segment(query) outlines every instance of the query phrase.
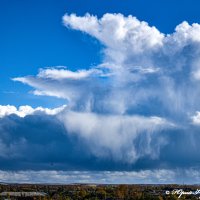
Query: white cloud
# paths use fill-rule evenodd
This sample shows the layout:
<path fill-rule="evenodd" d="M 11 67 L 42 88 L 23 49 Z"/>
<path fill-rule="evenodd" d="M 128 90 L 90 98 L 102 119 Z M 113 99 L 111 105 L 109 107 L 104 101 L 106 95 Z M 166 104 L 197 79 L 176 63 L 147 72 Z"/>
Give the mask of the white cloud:
<path fill-rule="evenodd" d="M 198 58 L 200 54 L 200 24 L 195 24 L 189 25 L 186 21 L 177 26 L 174 33 L 166 35 L 162 33 L 157 29 L 138 19 L 132 16 L 125 17 L 121 14 L 105 14 L 99 19 L 96 17 L 88 14 L 82 17 L 66 14 L 63 18 L 63 24 L 69 28 L 81 31 L 90 35 L 100 41 L 104 46 L 104 59 L 99 65 L 88 69 L 81 69 L 74 71 L 67 69 L 59 69 L 55 68 L 41 69 L 37 76 L 30 76 L 14 78 L 13 80 L 27 84 L 34 88 L 33 94 L 38 95 L 42 95 L 53 96 L 67 100 L 68 106 L 60 117 L 69 134 L 76 132 L 91 149 L 91 153 L 100 157 L 108 156 L 127 162 L 133 162 L 143 156 L 148 156 L 152 158 L 158 157 L 160 149 L 167 143 L 160 133 L 160 130 L 165 130 L 174 126 L 169 121 L 177 126 L 187 127 L 190 122 L 188 118 L 188 113 L 192 113 L 199 109 L 200 95 L 200 86 L 198 82 L 200 67 Z M 134 143 L 138 137 L 143 134 L 142 143 L 141 147 L 136 147 Z M 199 123 L 199 113 L 192 118 L 194 124 Z M 157 135 L 155 145 L 151 144 Z"/>
<path fill-rule="evenodd" d="M 73 107 L 78 104 L 82 104 L 82 108 L 93 110 L 93 108 L 87 108 L 93 105 L 97 98 L 99 102 L 98 106 L 103 108 L 109 107 L 111 112 L 120 113 L 122 114 L 131 108 L 142 103 L 146 104 L 151 99 L 156 99 L 162 104 L 161 107 L 174 115 L 174 111 L 182 113 L 184 109 L 194 110 L 193 108 L 199 100 L 199 84 L 195 83 L 193 79 L 198 80 L 200 67 L 198 59 L 200 50 L 200 42 L 198 36 L 200 32 L 199 24 L 195 24 L 189 25 L 186 21 L 177 26 L 174 33 L 165 35 L 154 27 L 149 26 L 146 22 L 140 21 L 136 18 L 132 16 L 125 17 L 121 14 L 106 14 L 100 19 L 94 16 L 88 14 L 82 17 L 77 16 L 74 14 L 69 15 L 65 14 L 63 18 L 63 23 L 69 28 L 82 31 L 98 39 L 105 46 L 104 51 L 105 56 L 103 63 L 96 67 L 89 69 L 80 69 L 76 71 L 52 68 L 40 70 L 39 74 L 35 77 L 31 76 L 14 78 L 13 80 L 22 82 L 35 88 L 34 95 L 47 95 L 67 99 Z M 102 81 L 100 77 L 109 78 L 109 81 Z"/>
<path fill-rule="evenodd" d="M 184 184 L 199 184 L 198 180 L 200 179 L 200 175 L 199 170 L 192 169 L 184 170 L 178 169 L 174 170 L 166 169 L 159 169 L 155 170 L 151 170 L 129 171 L 72 171 L 55 171 L 51 170 L 45 171 L 46 170 L 35 171 L 31 170 L 23 171 L 6 171 L 0 170 L 0 176 L 1 182 L 10 183 L 41 183 L 62 184 L 78 183 L 107 184 L 165 184 L 169 184 L 171 183 L 182 184 L 184 180 Z"/>
<path fill-rule="evenodd" d="M 89 34 L 94 37 L 95 37 L 99 40 L 106 46 L 113 49 L 113 51 L 124 51 L 131 50 L 131 52 L 136 54 L 141 53 L 145 51 L 151 50 L 161 45 L 164 35 L 159 32 L 155 27 L 150 27 L 146 22 L 142 21 L 142 22 L 132 16 L 125 17 L 121 14 L 105 14 L 101 19 L 97 19 L 97 17 L 92 15 L 88 14 L 83 17 L 79 17 L 74 14 L 69 15 L 65 14 L 63 18 L 64 25 L 73 29 L 79 30 Z M 120 58 L 114 58 L 115 60 Z"/>
<path fill-rule="evenodd" d="M 185 64 L 185 58 L 180 57 L 178 54 L 184 54 L 184 48 L 195 46 L 197 48 L 192 50 L 193 60 L 195 59 L 195 55 L 199 52 L 199 41 L 200 25 L 196 23 L 189 25 L 186 21 L 177 26 L 174 33 L 165 35 L 155 28 L 150 26 L 145 21 L 140 21 L 136 18 L 130 15 L 126 17 L 121 14 L 105 14 L 99 20 L 97 17 L 88 14 L 82 17 L 77 16 L 74 14 L 69 15 L 67 13 L 63 18 L 64 25 L 73 29 L 82 31 L 96 38 L 105 45 L 105 60 L 116 64 L 120 67 L 125 68 L 131 64 L 132 70 L 136 66 L 140 66 L 147 69 L 149 65 L 161 64 L 162 65 L 167 64 L 171 68 L 175 68 Z M 190 56 L 190 53 L 186 52 L 185 57 Z"/>
<path fill-rule="evenodd" d="M 79 70 L 75 72 L 68 70 L 64 69 L 60 69 L 50 68 L 45 70 L 41 69 L 38 75 L 39 78 L 49 78 L 55 80 L 70 79 L 75 80 L 79 79 L 83 79 L 93 75 L 101 75 L 102 73 L 101 71 L 96 69 L 84 70 Z"/>
<path fill-rule="evenodd" d="M 32 108 L 32 107 L 27 105 L 23 106 L 21 106 L 17 109 L 15 106 L 9 105 L 0 105 L 0 118 L 2 118 L 9 115 L 14 114 L 20 117 L 24 117 L 28 115 L 32 115 L 38 113 L 43 113 L 49 115 L 56 115 L 61 112 L 66 108 L 66 105 L 52 109 L 40 107 Z"/>
<path fill-rule="evenodd" d="M 13 113 L 16 113 L 17 111 L 17 110 L 15 106 L 8 105 L 6 106 L 2 106 L 1 104 L 0 109 L 0 117 L 5 117 L 3 116 L 9 115 Z"/>
<path fill-rule="evenodd" d="M 170 123 L 164 119 L 157 117 L 128 116 L 114 115 L 101 115 L 92 113 L 88 113 L 72 112 L 66 111 L 68 112 L 63 112 L 60 118 L 65 124 L 68 133 L 72 133 L 76 134 L 80 137 L 82 141 L 87 143 L 91 153 L 92 153 L 98 157 L 110 157 L 118 161 L 120 160 L 129 163 L 133 163 L 140 157 L 148 155 L 152 158 L 158 158 L 161 146 L 163 146 L 168 143 L 164 138 L 160 137 L 153 145 L 152 142 L 152 135 L 164 129 L 172 128 L 173 124 Z M 137 147 L 134 143 L 141 134 L 145 148 L 141 147 Z"/>
<path fill-rule="evenodd" d="M 174 34 L 170 35 L 167 36 L 167 41 L 168 43 L 170 39 L 171 40 L 176 43 L 175 44 L 175 45 L 180 48 L 182 46 L 184 46 L 188 44 L 188 43 L 195 42 L 200 42 L 199 34 L 200 30 L 200 25 L 196 23 L 194 23 L 191 25 L 187 24 L 189 23 L 185 21 L 183 22 L 177 26 L 175 30 L 176 32 Z"/>
<path fill-rule="evenodd" d="M 129 171 L 102 171 L 104 172 L 98 171 L 93 172 L 91 171 L 50 171 L 52 170 L 47 171 L 43 170 L 39 171 L 34 171 L 28 170 L 30 171 L 0 171 L 0 177 L 2 182 L 11 183 L 54 183 L 69 183 L 98 183 L 102 184 L 107 183 L 114 183 L 112 184 L 119 183 L 144 183 L 142 182 L 149 183 L 162 183 L 173 182 L 176 176 L 176 172 L 171 170 L 151 170 L 133 171 L 127 172 Z"/>
<path fill-rule="evenodd" d="M 192 121 L 193 124 L 196 125 L 200 125 L 200 112 L 198 111 L 195 113 L 197 114 L 191 117 Z"/>

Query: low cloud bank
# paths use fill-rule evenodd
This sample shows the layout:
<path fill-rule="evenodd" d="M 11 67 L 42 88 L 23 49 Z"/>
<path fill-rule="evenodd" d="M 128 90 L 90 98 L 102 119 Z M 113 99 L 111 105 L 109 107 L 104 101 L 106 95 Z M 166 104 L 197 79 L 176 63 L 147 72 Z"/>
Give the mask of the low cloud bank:
<path fill-rule="evenodd" d="M 190 170 L 192 169 L 184 170 L 180 170 L 152 170 L 130 171 L 44 171 L 46 170 L 38 171 L 19 171 L 15 172 L 9 171 L 0 171 L 0 178 L 2 182 L 11 183 L 44 183 L 62 184 L 85 183 L 108 184 L 157 184 L 199 184 L 198 180 L 200 179 L 200 175 L 199 170 Z"/>

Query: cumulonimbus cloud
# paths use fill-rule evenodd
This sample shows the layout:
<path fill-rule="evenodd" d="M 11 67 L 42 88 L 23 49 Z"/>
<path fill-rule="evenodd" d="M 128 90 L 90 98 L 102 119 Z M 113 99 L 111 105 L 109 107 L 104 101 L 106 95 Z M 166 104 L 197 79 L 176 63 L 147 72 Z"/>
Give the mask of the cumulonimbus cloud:
<path fill-rule="evenodd" d="M 68 28 L 81 31 L 95 38 L 103 45 L 104 59 L 99 65 L 88 69 L 81 69 L 74 71 L 67 69 L 61 69 L 53 68 L 41 69 L 36 76 L 17 77 L 12 80 L 27 84 L 34 88 L 34 94 L 39 95 L 54 96 L 60 98 L 66 99 L 68 105 L 58 117 L 65 126 L 68 134 L 75 135 L 83 140 L 89 147 L 91 154 L 100 157 L 111 157 L 118 161 L 129 162 L 133 163 L 140 158 L 147 156 L 154 159 L 159 157 L 161 149 L 171 142 L 166 140 L 160 132 L 176 129 L 180 129 L 184 133 L 190 126 L 196 130 L 193 126 L 192 120 L 196 122 L 199 118 L 191 118 L 199 110 L 200 94 L 199 74 L 200 68 L 199 62 L 200 46 L 200 24 L 195 24 L 189 25 L 186 21 L 177 26 L 174 33 L 166 35 L 160 32 L 156 27 L 152 27 L 132 16 L 125 17 L 121 14 L 105 14 L 99 19 L 95 16 L 87 14 L 81 17 L 72 14 L 63 16 L 63 24 Z"/>

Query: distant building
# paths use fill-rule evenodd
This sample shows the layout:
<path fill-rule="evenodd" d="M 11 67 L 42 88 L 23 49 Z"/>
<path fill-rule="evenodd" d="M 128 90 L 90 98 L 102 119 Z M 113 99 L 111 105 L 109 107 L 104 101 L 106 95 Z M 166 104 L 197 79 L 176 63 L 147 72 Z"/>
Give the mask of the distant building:
<path fill-rule="evenodd" d="M 0 195 L 1 199 L 8 200 L 24 200 L 22 199 L 31 200 L 38 199 L 39 197 L 43 197 L 47 196 L 47 194 L 43 192 L 4 192 L 0 193 Z"/>

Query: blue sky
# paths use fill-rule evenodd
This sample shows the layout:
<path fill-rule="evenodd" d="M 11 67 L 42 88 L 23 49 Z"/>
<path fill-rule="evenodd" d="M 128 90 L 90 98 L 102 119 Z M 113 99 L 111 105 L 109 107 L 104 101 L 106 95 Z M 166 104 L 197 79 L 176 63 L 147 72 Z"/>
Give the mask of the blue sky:
<path fill-rule="evenodd" d="M 200 28 L 199 1 L 179 0 L 175 1 L 113 0 L 83 0 L 51 0 L 47 1 L 31 0 L 1 0 L 0 5 L 0 67 L 1 71 L 0 86 L 0 176 L 2 180 L 12 182 L 12 177 L 15 172 L 15 181 L 54 182 L 63 182 L 62 175 L 67 178 L 72 171 L 78 171 L 77 176 L 73 181 L 100 182 L 110 183 L 125 182 L 131 183 L 130 175 L 138 183 L 157 183 L 178 182 L 199 183 L 200 179 L 199 169 L 200 158 L 199 153 L 200 103 L 200 89 L 199 85 L 200 77 L 199 57 L 200 53 Z M 86 181 L 80 174 L 85 174 L 89 177 Z M 46 176 L 50 172 L 51 175 L 47 181 Z M 42 176 L 35 176 L 35 172 Z M 70 178 L 65 182 L 71 182 Z"/>
<path fill-rule="evenodd" d="M 19 76 L 37 73 L 38 69 L 51 66 L 66 66 L 72 69 L 82 68 L 87 68 L 100 62 L 102 56 L 100 50 L 101 46 L 98 42 L 93 40 L 89 37 L 78 32 L 67 30 L 62 24 L 62 16 L 66 13 L 75 13 L 78 15 L 83 15 L 87 12 L 101 17 L 105 13 L 122 13 L 125 15 L 135 15 L 138 19 L 146 21 L 151 25 L 156 26 L 162 33 L 173 33 L 175 26 L 185 20 L 191 23 L 200 21 L 199 10 L 198 11 L 199 4 L 198 0 L 194 0 L 192 4 L 187 0 L 173 2 L 173 0 L 165 1 L 143 1 L 145 0 L 108 1 L 104 0 L 100 2 L 90 0 L 82 1 L 62 0 L 58 1 L 52 0 L 48 1 L 28 1 L 22 0 L 18 1 L 12 0 L 2 0 L 0 3 L 1 33 L 0 44 L 0 66 L 3 72 L 1 80 L 1 88 L 0 94 L 1 104 L 12 104 L 18 106 L 22 104 L 29 104 L 33 106 L 46 105 L 51 107 L 59 105 L 61 102 L 54 99 L 49 104 L 49 99 L 34 97 L 26 92 L 30 89 L 20 84 L 13 83 L 9 78 Z"/>

